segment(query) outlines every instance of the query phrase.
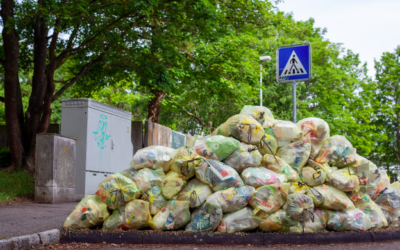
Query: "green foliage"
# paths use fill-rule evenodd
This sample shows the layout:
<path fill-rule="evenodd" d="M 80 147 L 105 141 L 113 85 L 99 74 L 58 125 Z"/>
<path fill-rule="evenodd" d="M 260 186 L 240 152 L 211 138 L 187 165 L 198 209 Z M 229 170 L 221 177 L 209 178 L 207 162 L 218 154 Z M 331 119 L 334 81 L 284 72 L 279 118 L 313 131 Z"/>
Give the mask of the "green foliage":
<path fill-rule="evenodd" d="M 383 53 L 380 61 L 375 61 L 376 77 L 376 82 L 372 83 L 370 87 L 371 107 L 374 111 L 373 120 L 375 127 L 374 133 L 382 135 L 375 138 L 374 142 L 376 143 L 376 153 L 374 157 L 380 164 L 388 166 L 395 165 L 400 166 L 400 46 L 398 46 L 393 53 L 387 52 Z"/>
<path fill-rule="evenodd" d="M 12 172 L 0 171 L 0 202 L 7 201 L 12 201 L 16 199 L 16 197 L 21 197 L 32 196 L 34 193 L 34 175 L 27 173 L 21 171 L 21 170 L 17 170 Z"/>

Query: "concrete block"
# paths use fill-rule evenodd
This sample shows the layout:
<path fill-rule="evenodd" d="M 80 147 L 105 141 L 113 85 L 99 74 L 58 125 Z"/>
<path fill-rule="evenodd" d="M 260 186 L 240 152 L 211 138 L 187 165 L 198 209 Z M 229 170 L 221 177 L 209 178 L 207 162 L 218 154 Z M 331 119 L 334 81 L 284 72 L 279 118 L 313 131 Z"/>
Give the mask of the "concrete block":
<path fill-rule="evenodd" d="M 35 202 L 38 203 L 45 203 L 49 204 L 64 203 L 75 202 L 75 188 L 57 187 L 35 187 Z"/>
<path fill-rule="evenodd" d="M 50 230 L 42 232 L 38 234 L 40 238 L 41 244 L 46 245 L 55 244 L 59 243 L 60 237 L 60 231 L 57 229 L 52 229 L 54 230 Z"/>
<path fill-rule="evenodd" d="M 12 243 L 11 247 L 13 247 L 9 249 L 16 249 L 20 250 L 27 249 L 31 249 L 31 248 L 40 244 L 40 239 L 38 235 L 36 234 L 30 234 L 32 235 L 28 235 L 11 238 L 10 240 Z"/>
<path fill-rule="evenodd" d="M 37 134 L 36 141 L 36 155 L 35 178 L 35 202 L 42 203 L 61 203 L 74 201 L 75 191 L 76 144 L 74 139 L 58 135 L 58 134 L 46 134 Z"/>
<path fill-rule="evenodd" d="M 9 250 L 15 248 L 13 247 L 14 245 L 13 241 L 9 239 L 4 239 L 6 240 L 0 240 L 0 250 Z"/>

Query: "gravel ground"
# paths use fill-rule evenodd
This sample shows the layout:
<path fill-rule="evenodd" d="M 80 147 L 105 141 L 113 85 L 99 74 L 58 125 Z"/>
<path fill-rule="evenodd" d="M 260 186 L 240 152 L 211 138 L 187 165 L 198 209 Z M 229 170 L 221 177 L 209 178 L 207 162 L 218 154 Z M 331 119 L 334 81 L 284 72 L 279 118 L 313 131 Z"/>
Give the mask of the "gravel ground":
<path fill-rule="evenodd" d="M 106 249 L 160 249 L 195 250 L 225 250 L 248 249 L 255 249 L 288 250 L 299 249 L 322 250 L 330 249 L 357 250 L 400 250 L 400 241 L 393 241 L 391 242 L 378 243 L 358 244 L 342 244 L 320 245 L 276 245 L 272 247 L 245 245 L 220 246 L 214 245 L 144 245 L 128 245 L 106 244 L 105 243 L 101 244 L 74 243 L 68 244 L 59 244 L 52 246 L 45 246 L 47 247 L 40 246 L 34 249 L 52 249 L 57 250 L 80 249 L 97 249 L 101 250 Z"/>

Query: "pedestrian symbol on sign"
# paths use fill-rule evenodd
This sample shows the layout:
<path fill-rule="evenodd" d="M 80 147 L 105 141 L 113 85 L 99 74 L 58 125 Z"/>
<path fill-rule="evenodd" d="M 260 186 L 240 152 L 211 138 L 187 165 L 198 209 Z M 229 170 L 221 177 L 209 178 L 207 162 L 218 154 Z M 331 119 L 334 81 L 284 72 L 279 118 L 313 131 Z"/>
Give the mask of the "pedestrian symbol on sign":
<path fill-rule="evenodd" d="M 285 67 L 280 76 L 282 77 L 287 76 L 291 76 L 298 75 L 307 74 L 307 73 L 300 60 L 297 55 L 295 51 L 293 50 Z"/>

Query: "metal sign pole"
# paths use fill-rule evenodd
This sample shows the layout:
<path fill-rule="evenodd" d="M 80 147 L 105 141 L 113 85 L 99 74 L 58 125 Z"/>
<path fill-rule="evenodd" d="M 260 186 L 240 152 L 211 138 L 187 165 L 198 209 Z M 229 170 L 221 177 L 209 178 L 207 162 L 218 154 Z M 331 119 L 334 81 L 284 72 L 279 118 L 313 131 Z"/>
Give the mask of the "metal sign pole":
<path fill-rule="evenodd" d="M 292 81 L 292 98 L 293 102 L 292 100 L 293 105 L 292 110 L 293 108 L 293 122 L 296 123 L 296 81 Z"/>
<path fill-rule="evenodd" d="M 260 106 L 264 105 L 262 103 L 262 61 L 260 61 Z"/>

